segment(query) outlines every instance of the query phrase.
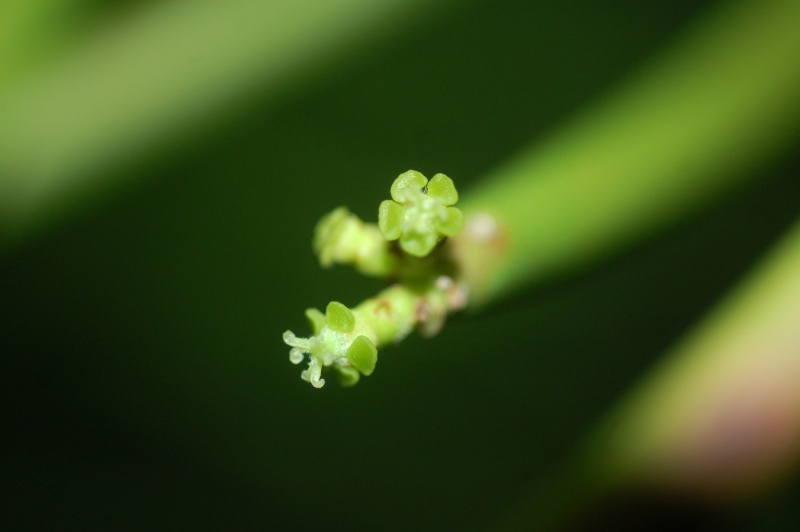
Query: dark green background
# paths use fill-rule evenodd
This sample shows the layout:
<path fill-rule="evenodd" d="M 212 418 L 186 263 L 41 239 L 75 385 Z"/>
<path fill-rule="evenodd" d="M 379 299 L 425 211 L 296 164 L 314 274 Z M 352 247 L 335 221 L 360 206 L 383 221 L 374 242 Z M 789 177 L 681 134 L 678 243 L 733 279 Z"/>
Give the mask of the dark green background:
<path fill-rule="evenodd" d="M 353 389 L 343 391 L 332 382 L 319 391 L 302 382 L 280 338 L 285 329 L 308 333 L 302 310 L 337 299 L 351 306 L 381 287 L 344 268 L 320 271 L 310 249 L 311 228 L 321 215 L 342 203 L 371 221 L 394 176 L 407 169 L 450 174 L 464 192 L 484 173 L 530 141 L 543 137 L 664 47 L 708 2 L 569 2 L 565 1 L 460 3 L 341 63 L 336 70 L 274 105 L 255 97 L 221 124 L 214 135 L 130 169 L 139 185 L 4 253 L 0 266 L 4 479 L 3 522 L 25 528 L 84 526 L 334 529 L 471 529 L 488 527 L 547 488 L 551 476 L 610 405 L 757 260 L 799 212 L 798 156 L 774 163 L 760 181 L 657 239 L 582 277 L 531 290 L 478 315 L 456 317 L 436 339 L 415 338 L 381 352 L 376 373 Z M 729 510 L 677 507 L 665 520 L 697 528 L 784 530 L 800 528 L 797 493 L 782 491 L 750 506 Z M 664 519 L 660 509 L 640 510 L 635 519 Z"/>

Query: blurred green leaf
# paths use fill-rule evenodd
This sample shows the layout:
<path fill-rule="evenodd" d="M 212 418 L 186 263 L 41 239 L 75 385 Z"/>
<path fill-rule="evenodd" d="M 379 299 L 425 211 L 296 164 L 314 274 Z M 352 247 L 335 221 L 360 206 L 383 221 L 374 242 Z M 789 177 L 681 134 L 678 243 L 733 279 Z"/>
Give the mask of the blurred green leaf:
<path fill-rule="evenodd" d="M 68 55 L 0 86 L 0 231 L 16 234 L 70 209 L 87 198 L 113 188 L 131 173 L 125 169 L 156 152 L 175 146 L 213 128 L 226 115 L 254 96 L 274 103 L 286 90 L 332 69 L 349 52 L 392 33 L 411 16 L 432 8 L 438 3 L 416 1 L 322 0 L 236 0 L 221 2 L 210 0 L 172 0 L 152 3 L 118 18 Z M 24 26 L 29 19 L 26 12 L 14 19 Z"/>
<path fill-rule="evenodd" d="M 682 218 L 752 178 L 758 165 L 797 146 L 800 115 L 800 3 L 795 0 L 725 2 L 695 22 L 692 28 L 644 70 L 543 141 L 538 141 L 485 177 L 478 186 L 464 194 L 461 208 L 466 212 L 492 214 L 494 227 L 487 229 L 484 217 L 458 238 L 477 304 L 511 293 L 524 284 L 570 274 L 600 260 Z"/>

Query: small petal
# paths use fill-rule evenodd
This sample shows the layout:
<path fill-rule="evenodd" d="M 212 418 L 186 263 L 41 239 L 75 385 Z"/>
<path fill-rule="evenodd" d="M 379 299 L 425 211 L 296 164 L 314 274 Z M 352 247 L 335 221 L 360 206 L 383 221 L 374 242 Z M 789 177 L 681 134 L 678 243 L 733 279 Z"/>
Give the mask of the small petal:
<path fill-rule="evenodd" d="M 458 193 L 451 178 L 450 178 L 444 174 L 438 173 L 428 182 L 427 189 L 427 195 L 440 200 L 443 205 L 448 206 L 454 205 L 459 199 Z"/>
<path fill-rule="evenodd" d="M 360 374 L 357 369 L 351 366 L 337 366 L 336 368 L 338 375 L 339 381 L 342 386 L 349 387 L 353 386 L 359 382 L 360 378 Z"/>
<path fill-rule="evenodd" d="M 391 196 L 397 203 L 403 203 L 407 201 L 407 190 L 420 191 L 424 188 L 428 181 L 426 177 L 418 171 L 410 170 L 397 177 L 390 189 Z"/>
<path fill-rule="evenodd" d="M 437 231 L 446 236 L 454 236 L 463 230 L 465 223 L 463 213 L 459 209 L 452 207 L 447 207 L 442 216 L 436 219 L 434 224 Z"/>
<path fill-rule="evenodd" d="M 401 236 L 400 241 L 401 246 L 408 254 L 418 257 L 424 257 L 430 253 L 436 245 L 438 239 L 436 235 L 432 233 L 405 233 Z"/>
<path fill-rule="evenodd" d="M 400 237 L 403 229 L 403 210 L 402 206 L 392 200 L 384 200 L 379 207 L 379 228 L 384 238 L 389 241 L 396 240 Z"/>
<path fill-rule="evenodd" d="M 353 312 L 340 302 L 332 301 L 327 305 L 326 312 L 327 322 L 330 327 L 336 331 L 344 333 L 351 332 L 355 325 L 355 316 Z"/>

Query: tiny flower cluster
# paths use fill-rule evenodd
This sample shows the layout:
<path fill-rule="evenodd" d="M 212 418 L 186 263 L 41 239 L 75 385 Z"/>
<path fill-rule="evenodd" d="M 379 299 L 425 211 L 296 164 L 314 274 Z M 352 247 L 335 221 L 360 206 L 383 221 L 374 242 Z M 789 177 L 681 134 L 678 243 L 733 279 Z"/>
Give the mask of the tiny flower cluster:
<path fill-rule="evenodd" d="M 361 374 L 368 376 L 373 372 L 377 361 L 377 348 L 368 327 L 361 323 L 353 311 L 341 303 L 335 301 L 328 304 L 325 315 L 315 308 L 307 309 L 306 315 L 311 323 L 314 335 L 308 338 L 299 338 L 290 329 L 283 334 L 283 341 L 292 348 L 290 352 L 290 361 L 294 364 L 301 364 L 305 359 L 305 355 L 309 354 L 309 367 L 301 373 L 301 378 L 310 383 L 316 388 L 321 388 L 326 382 L 321 378 L 322 366 L 334 366 L 343 385 L 353 385 L 358 382 Z"/>
<path fill-rule="evenodd" d="M 364 274 L 392 279 L 395 283 L 376 296 L 351 309 L 336 301 L 329 303 L 324 314 L 313 308 L 305 311 L 313 330 L 313 335 L 307 338 L 298 337 L 291 331 L 284 332 L 283 341 L 290 346 L 290 362 L 300 364 L 308 359 L 308 366 L 301 374 L 301 378 L 317 388 L 324 387 L 323 367 L 331 367 L 344 385 L 354 385 L 362 377 L 371 375 L 377 363 L 377 347 L 398 342 L 415 328 L 423 335 L 430 336 L 437 333 L 444 323 L 448 312 L 463 307 L 463 303 L 451 296 L 459 292 L 460 285 L 447 276 L 453 274 L 446 260 L 417 260 L 432 254 L 443 239 L 458 234 L 464 227 L 463 213 L 453 206 L 458 200 L 458 194 L 451 179 L 443 174 L 437 174 L 429 180 L 419 172 L 411 170 L 400 175 L 391 186 L 391 198 L 380 205 L 378 225 L 364 222 L 341 206 L 321 219 L 315 229 L 313 246 L 322 266 L 327 267 L 337 263 L 351 265 Z"/>
<path fill-rule="evenodd" d="M 462 212 L 453 206 L 458 200 L 458 195 L 452 180 L 444 174 L 436 174 L 430 181 L 422 174 L 412 169 L 398 176 L 391 188 L 391 200 L 386 200 L 381 203 L 379 210 L 379 227 L 385 239 L 391 241 L 398 240 L 401 248 L 412 256 L 421 257 L 428 255 L 442 238 L 458 234 L 464 228 L 464 218 Z"/>

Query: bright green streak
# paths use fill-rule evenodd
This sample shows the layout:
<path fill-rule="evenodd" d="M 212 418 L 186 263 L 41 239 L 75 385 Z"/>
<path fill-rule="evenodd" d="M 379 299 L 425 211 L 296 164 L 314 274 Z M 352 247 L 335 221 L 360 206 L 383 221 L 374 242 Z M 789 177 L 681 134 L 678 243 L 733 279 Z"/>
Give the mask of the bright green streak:
<path fill-rule="evenodd" d="M 109 22 L 89 40 L 64 57 L 12 79 L 0 78 L 0 222 L 2 230 L 17 232 L 85 199 L 101 184 L 99 176 L 109 177 L 109 169 L 119 169 L 104 188 L 126 175 L 124 169 L 138 163 L 143 156 L 193 137 L 199 127 L 211 129 L 230 107 L 257 93 L 260 101 L 274 99 L 299 82 L 335 67 L 337 60 L 359 46 L 391 33 L 391 27 L 437 3 L 358 0 L 315 0 L 300 2 L 292 0 L 167 0 L 131 10 Z M 22 22 L 31 18 L 25 12 L 18 17 Z M 41 1 L 36 5 L 43 9 L 50 4 Z M 53 10 L 63 3 L 52 2 Z"/>
<path fill-rule="evenodd" d="M 619 88 L 599 105 L 546 140 L 534 146 L 487 177 L 480 186 L 464 194 L 461 206 L 465 213 L 483 211 L 494 215 L 506 232 L 507 249 L 483 279 L 472 278 L 475 303 L 501 297 L 523 283 L 563 275 L 599 259 L 689 213 L 714 196 L 752 176 L 753 168 L 760 162 L 785 150 L 797 131 L 800 117 L 800 1 L 796 0 L 740 1 L 707 18 L 649 69 Z M 461 240 L 466 249 L 477 245 L 473 241 Z"/>

